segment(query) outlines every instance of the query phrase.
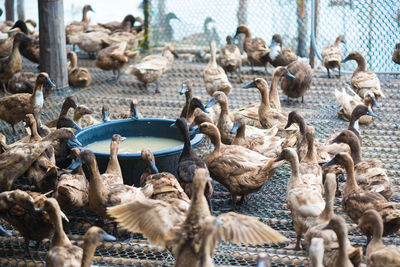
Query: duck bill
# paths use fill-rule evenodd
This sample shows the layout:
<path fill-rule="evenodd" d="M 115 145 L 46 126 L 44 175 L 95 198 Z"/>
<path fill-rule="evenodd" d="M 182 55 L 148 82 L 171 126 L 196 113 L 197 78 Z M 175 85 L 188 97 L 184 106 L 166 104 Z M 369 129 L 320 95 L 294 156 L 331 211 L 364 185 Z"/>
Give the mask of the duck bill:
<path fill-rule="evenodd" d="M 378 118 L 380 117 L 371 111 L 369 111 L 368 110 L 367 115 Z"/>
<path fill-rule="evenodd" d="M 175 51 L 173 51 L 172 54 L 173 54 L 175 58 L 179 58 L 179 56 L 177 52 Z"/>
<path fill-rule="evenodd" d="M 288 121 L 284 128 L 285 129 L 289 128 L 291 126 L 291 122 L 289 121 Z"/>
<path fill-rule="evenodd" d="M 326 225 L 321 229 L 323 230 L 325 230 L 332 229 L 328 226 L 330 225 Z"/>
<path fill-rule="evenodd" d="M 111 241 L 116 241 L 116 237 L 105 232 L 104 233 L 104 240 L 106 241 L 113 242 Z"/>
<path fill-rule="evenodd" d="M 269 47 L 269 48 L 273 48 L 271 47 L 275 46 L 275 44 L 276 44 L 274 40 L 273 39 Z"/>
<path fill-rule="evenodd" d="M 175 122 L 171 124 L 170 127 L 171 128 L 177 128 L 176 124 L 175 123 Z"/>
<path fill-rule="evenodd" d="M 182 95 L 186 93 L 187 91 L 188 93 L 188 88 L 186 84 L 187 83 L 182 83 L 181 90 L 180 88 L 179 94 Z"/>
<path fill-rule="evenodd" d="M 48 78 L 46 78 L 46 82 L 48 86 L 52 87 L 56 87 L 56 85 Z"/>
<path fill-rule="evenodd" d="M 252 88 L 256 87 L 255 86 L 254 82 L 252 82 L 242 87 L 245 89 Z"/>
<path fill-rule="evenodd" d="M 286 75 L 285 73 L 286 77 L 287 77 L 291 79 L 295 79 L 296 77 L 288 71 L 287 71 Z"/>
<path fill-rule="evenodd" d="M 215 98 L 211 98 L 205 107 L 205 108 L 209 108 L 215 105 L 216 104 L 218 103 L 216 102 Z"/>
<path fill-rule="evenodd" d="M 232 129 L 230 131 L 231 134 L 235 134 L 237 131 L 239 127 L 238 123 L 236 122 L 234 122 Z"/>
<path fill-rule="evenodd" d="M 323 164 L 323 166 L 330 166 L 335 164 L 335 162 L 334 158 L 328 162 Z"/>
<path fill-rule="evenodd" d="M 373 97 L 371 101 L 373 106 L 377 108 L 381 108 L 380 107 L 375 98 L 374 99 Z"/>
<path fill-rule="evenodd" d="M 73 162 L 66 168 L 70 170 L 74 170 L 78 168 L 78 167 L 82 165 L 82 162 L 80 158 L 79 157 L 73 161 Z"/>
<path fill-rule="evenodd" d="M 335 139 L 331 140 L 331 143 L 339 143 L 338 139 L 336 138 L 338 137 L 334 138 Z"/>
<path fill-rule="evenodd" d="M 348 56 L 346 58 L 342 60 L 342 63 L 344 63 L 348 61 L 349 60 L 350 60 Z"/>
<path fill-rule="evenodd" d="M 201 103 L 200 108 L 203 112 L 208 113 L 210 112 L 208 111 L 206 106 L 203 106 L 205 105 Z"/>
<path fill-rule="evenodd" d="M 156 166 L 155 162 L 151 161 L 150 162 L 150 167 L 154 173 L 159 173 L 158 168 Z"/>
<path fill-rule="evenodd" d="M 127 138 L 128 137 L 125 137 L 121 136 L 121 142 L 125 141 Z"/>
<path fill-rule="evenodd" d="M 82 145 L 78 140 L 76 137 L 74 137 L 70 139 L 70 143 L 75 147 L 82 147 Z"/>
<path fill-rule="evenodd" d="M 282 156 L 280 155 L 278 155 L 274 160 L 274 162 L 278 162 L 284 160 Z"/>
<path fill-rule="evenodd" d="M 200 133 L 200 129 L 199 126 L 195 125 L 197 126 L 193 126 L 190 130 L 190 133 L 193 134 L 199 134 Z"/>

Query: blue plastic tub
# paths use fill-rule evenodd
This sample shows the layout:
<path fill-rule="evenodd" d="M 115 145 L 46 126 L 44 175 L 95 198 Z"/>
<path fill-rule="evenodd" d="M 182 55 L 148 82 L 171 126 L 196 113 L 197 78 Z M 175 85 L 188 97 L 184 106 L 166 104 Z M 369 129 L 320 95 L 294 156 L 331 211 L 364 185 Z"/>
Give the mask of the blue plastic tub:
<path fill-rule="evenodd" d="M 124 137 L 141 136 L 151 136 L 177 139 L 183 142 L 183 139 L 179 129 L 170 126 L 175 120 L 152 118 L 145 119 L 133 119 L 115 120 L 91 126 L 83 129 L 75 133 L 76 137 L 84 147 L 91 143 L 102 140 L 111 138 L 113 134 L 119 134 Z M 139 179 L 145 167 L 145 165 L 141 158 L 140 153 L 132 154 L 119 154 L 118 157 L 122 172 L 125 184 L 139 186 Z M 160 172 L 168 172 L 176 174 L 179 157 L 183 148 L 183 144 L 169 149 L 157 151 L 153 151 L 155 158 L 157 167 Z M 102 153 L 94 152 L 96 157 L 100 173 L 104 172 L 107 166 L 109 159 L 109 153 Z M 192 147 L 197 146 L 203 139 L 203 134 L 191 134 L 191 141 Z"/>

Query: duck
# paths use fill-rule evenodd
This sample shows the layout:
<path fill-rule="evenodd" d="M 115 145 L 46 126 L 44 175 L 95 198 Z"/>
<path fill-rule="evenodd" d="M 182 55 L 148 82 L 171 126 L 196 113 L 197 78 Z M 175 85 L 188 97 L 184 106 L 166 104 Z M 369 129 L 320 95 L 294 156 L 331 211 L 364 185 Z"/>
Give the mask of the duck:
<path fill-rule="evenodd" d="M 244 50 L 247 54 L 247 59 L 251 65 L 251 69 L 254 73 L 254 66 L 264 66 L 266 71 L 266 66 L 268 62 L 268 55 L 270 51 L 267 47 L 265 41 L 260 38 L 252 38 L 251 32 L 248 26 L 242 24 L 238 26 L 236 31 L 235 38 L 241 33 L 245 35 L 244 44 Z"/>
<path fill-rule="evenodd" d="M 275 34 L 272 36 L 272 40 L 270 46 L 270 51 L 268 55 L 268 60 L 273 67 L 286 66 L 295 61 L 297 61 L 298 57 L 293 51 L 288 48 L 284 48 L 282 47 L 283 43 L 281 36 L 279 34 Z"/>
<path fill-rule="evenodd" d="M 156 166 L 154 156 L 152 152 L 149 149 L 145 148 L 141 150 L 141 156 L 146 165 L 146 169 L 142 174 L 140 178 L 140 186 L 144 187 L 149 184 L 151 184 L 153 188 L 153 192 L 150 198 L 155 199 L 162 200 L 168 202 L 172 199 L 179 200 L 186 203 L 186 204 L 190 204 L 190 200 L 189 198 L 174 175 L 170 173 L 166 172 L 159 172 Z"/>
<path fill-rule="evenodd" d="M 97 67 L 103 70 L 108 71 L 112 69 L 114 76 L 108 80 L 118 82 L 120 77 L 120 70 L 130 59 L 134 59 L 139 55 L 139 51 L 132 52 L 126 51 L 127 42 L 123 41 L 121 43 L 107 47 L 99 51 L 96 57 L 95 63 Z"/>
<path fill-rule="evenodd" d="M 203 32 L 200 32 L 192 34 L 183 38 L 180 42 L 183 44 L 188 44 L 202 46 L 206 46 L 209 44 L 209 40 L 213 38 L 214 37 L 212 31 L 210 30 L 208 25 L 211 23 L 215 23 L 215 20 L 211 17 L 209 16 L 205 18 L 203 25 Z"/>
<path fill-rule="evenodd" d="M 234 134 L 235 132 L 236 134 L 232 143 L 234 145 L 238 145 L 242 146 L 259 153 L 267 157 L 275 157 L 281 153 L 283 143 L 285 139 L 275 136 L 278 130 L 277 127 L 273 127 L 269 133 L 262 134 L 258 134 L 246 135 L 246 129 L 245 118 L 240 114 L 235 114 L 234 118 L 234 122 L 230 133 Z"/>
<path fill-rule="evenodd" d="M 193 178 L 197 169 L 208 169 L 205 161 L 200 157 L 196 153 L 192 148 L 190 141 L 190 135 L 188 127 L 187 122 L 184 118 L 177 118 L 175 123 L 170 126 L 177 127 L 181 133 L 184 141 L 184 144 L 182 152 L 178 160 L 177 174 L 178 180 L 188 197 L 192 199 L 192 188 Z M 208 181 L 206 187 L 205 192 L 205 196 L 208 202 L 210 208 L 212 209 L 211 200 L 213 193 L 213 185 L 211 181 Z"/>
<path fill-rule="evenodd" d="M 361 145 L 362 141 L 361 134 L 359 127 L 359 123 L 358 122 L 361 117 L 366 115 L 375 117 L 379 117 L 374 113 L 366 106 L 362 104 L 355 107 L 351 115 L 349 123 L 348 130 L 352 131 L 358 138 L 358 139 Z M 327 148 L 328 153 L 332 156 L 340 152 L 350 152 L 350 148 L 347 144 L 341 143 L 336 143 L 332 141 L 342 132 L 335 132 L 329 137 L 325 143 L 325 147 Z"/>
<path fill-rule="evenodd" d="M 278 110 L 271 108 L 270 104 L 269 93 L 270 93 L 267 82 L 262 78 L 256 78 L 255 80 L 242 88 L 246 88 L 244 89 L 251 88 L 257 88 L 261 95 L 261 103 L 258 109 L 258 115 L 261 126 L 268 129 L 277 126 L 279 130 L 283 130 L 286 124 L 287 118 L 287 114 Z"/>
<path fill-rule="evenodd" d="M 88 107 L 85 105 L 78 105 L 74 110 L 73 117 L 73 121 L 78 124 L 79 127 L 85 127 L 90 126 L 95 119 L 90 115 L 94 114 L 94 112 Z"/>
<path fill-rule="evenodd" d="M 117 31 L 130 32 L 136 20 L 136 18 L 130 14 L 129 14 L 127 15 L 126 15 L 122 21 L 123 22 L 113 21 L 108 23 L 102 24 L 103 23 L 99 23 L 97 24 L 113 32 Z"/>
<path fill-rule="evenodd" d="M 332 229 L 323 229 L 330 221 L 334 216 L 334 206 L 336 187 L 336 175 L 333 173 L 328 173 L 324 182 L 325 200 L 325 208 L 316 220 L 314 225 L 308 229 L 304 236 L 304 246 L 310 255 L 316 239 L 322 240 L 320 246 L 324 249 L 325 253 L 322 253 L 322 257 L 324 264 L 323 266 L 335 266 L 332 265 L 334 261 L 339 255 L 339 245 L 338 240 L 340 239 Z M 361 247 L 353 247 L 348 239 L 345 239 L 346 247 L 346 254 L 354 266 L 359 266 L 363 256 Z"/>
<path fill-rule="evenodd" d="M 180 21 L 180 20 L 176 15 L 175 13 L 171 12 L 169 12 L 169 13 L 165 15 L 165 17 L 160 19 L 158 27 L 160 32 L 157 34 L 160 34 L 156 37 L 158 37 L 160 41 L 169 42 L 173 42 L 174 40 L 174 36 L 173 38 L 174 32 L 172 25 L 170 23 L 172 19 L 174 19 Z"/>
<path fill-rule="evenodd" d="M 383 196 L 388 200 L 390 199 L 393 193 L 392 183 L 390 179 L 387 175 L 386 171 L 381 160 L 372 160 L 364 161 L 362 160 L 361 147 L 358 137 L 350 130 L 345 130 L 340 133 L 332 142 L 339 143 L 346 143 L 350 147 L 350 151 L 351 155 L 354 165 L 354 174 L 358 185 L 362 190 L 366 191 L 370 191 L 374 192 L 379 193 Z"/>
<path fill-rule="evenodd" d="M 234 72 L 236 73 L 238 78 L 238 82 L 242 83 L 243 81 L 241 75 L 241 71 L 242 59 L 239 47 L 237 45 L 233 44 L 233 40 L 232 36 L 228 35 L 226 38 L 226 45 L 220 48 L 220 52 L 219 63 L 226 73 L 230 72 Z"/>
<path fill-rule="evenodd" d="M 8 150 L 0 154 L 0 189 L 4 191 L 5 190 L 9 190 L 16 179 L 26 172 L 31 165 L 38 159 L 40 155 L 50 147 L 55 140 L 62 139 L 72 139 L 70 140 L 76 143 L 79 143 L 74 136 L 73 132 L 68 129 L 59 129 L 39 141 L 35 142 L 30 142 L 26 143 L 22 142 L 18 144 L 13 146 Z"/>
<path fill-rule="evenodd" d="M 183 81 L 182 82 L 180 91 L 179 89 L 179 94 L 181 95 L 185 95 L 185 104 L 181 111 L 180 118 L 186 118 L 189 108 L 190 103 L 193 97 L 193 90 L 192 83 L 191 79 L 187 79 Z"/>
<path fill-rule="evenodd" d="M 9 35 L 8 38 L 0 39 L 0 58 L 7 57 L 11 54 L 12 49 L 15 35 L 18 31 L 17 29 L 11 30 L 10 29 L 13 25 L 15 23 L 11 22 L 9 23 L 11 23 L 8 27 L 7 25 L 7 30 L 3 33 L 7 33 Z M 1 26 L 2 22 L 0 22 L 0 32 L 1 30 Z"/>
<path fill-rule="evenodd" d="M 96 247 L 104 241 L 114 241 L 117 239 L 113 236 L 108 234 L 102 229 L 96 226 L 93 226 L 89 228 L 83 237 L 83 249 L 72 244 L 68 237 L 65 233 L 63 228 L 62 219 L 60 215 L 61 211 L 60 206 L 54 198 L 48 198 L 44 204 L 44 209 L 48 214 L 54 226 L 54 235 L 52 238 L 49 250 L 46 259 L 46 265 L 50 267 L 66 266 L 77 267 L 85 267 L 90 266 Z"/>
<path fill-rule="evenodd" d="M 122 173 L 118 159 L 118 151 L 121 144 L 126 138 L 121 136 L 118 134 L 113 134 L 110 145 L 110 156 L 108 164 L 106 169 L 104 173 L 102 175 L 101 173 L 102 180 L 105 185 L 122 184 L 124 184 Z"/>
<path fill-rule="evenodd" d="M 25 39 L 21 41 L 19 48 L 20 54 L 32 62 L 38 64 L 40 63 L 40 51 L 39 40 L 37 39 L 29 38 L 25 38 Z M 10 30 L 19 28 L 18 29 L 27 36 L 29 37 L 30 33 L 29 33 L 27 25 L 24 21 L 21 20 L 17 20 L 14 25 L 10 28 Z"/>
<path fill-rule="evenodd" d="M 138 103 L 138 100 L 136 99 L 132 99 L 128 102 L 130 103 L 130 108 L 129 112 L 125 112 L 121 113 L 118 117 L 120 119 L 127 119 L 131 118 L 134 119 L 138 119 L 141 117 L 143 117 L 141 113 L 139 112 L 137 107 Z"/>
<path fill-rule="evenodd" d="M 400 64 L 400 43 L 397 43 L 395 47 L 395 49 L 392 55 L 392 61 L 397 64 Z"/>
<path fill-rule="evenodd" d="M 275 69 L 272 76 L 270 92 L 269 93 L 269 98 L 271 107 L 279 111 L 281 110 L 281 106 L 278 89 L 278 84 L 280 79 L 285 76 L 290 78 L 291 77 L 291 73 L 289 73 L 286 67 L 280 66 Z"/>
<path fill-rule="evenodd" d="M 91 6 L 92 5 L 84 5 L 82 9 L 82 17 L 81 21 L 74 21 L 65 26 L 66 36 L 66 40 L 68 44 L 74 44 L 74 42 L 71 42 L 70 37 L 79 33 L 85 32 L 88 28 L 90 23 L 90 19 L 87 15 L 89 11 L 95 12 L 94 11 Z"/>
<path fill-rule="evenodd" d="M 38 246 L 44 238 L 50 238 L 54 232 L 54 227 L 47 212 L 42 209 L 47 198 L 46 196 L 39 193 L 22 191 L 22 190 L 17 189 L 12 191 L 2 191 L 0 194 L 0 216 L 6 221 L 18 230 L 18 231 L 22 236 L 24 240 L 24 250 L 25 256 L 31 257 L 29 245 L 31 240 L 37 241 Z M 66 217 L 62 212 L 61 216 L 66 219 Z"/>
<path fill-rule="evenodd" d="M 32 94 L 36 80 L 36 76 L 38 75 L 32 72 L 19 72 L 14 74 L 7 84 L 7 91 L 9 94 L 24 93 L 28 93 Z M 44 91 L 44 95 L 45 97 L 45 93 Z"/>
<path fill-rule="evenodd" d="M 34 106 L 38 105 L 43 106 L 44 99 L 43 98 L 43 85 L 47 84 L 48 85 L 53 87 L 55 86 L 50 79 L 48 73 L 42 72 L 37 75 L 34 91 L 32 94 L 24 93 L 16 94 L 0 98 L 0 119 L 8 123 L 12 126 L 15 135 L 16 132 L 15 125 L 25 118 L 26 114 L 31 113 Z"/>
<path fill-rule="evenodd" d="M 80 150 L 76 147 L 71 149 L 71 156 L 73 160 L 72 164 L 67 168 L 73 171 L 69 172 L 65 172 L 61 174 L 58 182 L 55 188 L 54 196 L 57 201 L 62 209 L 68 211 L 83 208 L 87 206 L 88 200 L 88 182 L 81 166 L 80 154 Z"/>
<path fill-rule="evenodd" d="M 284 76 L 281 81 L 281 86 L 282 92 L 287 96 L 287 100 L 289 103 L 289 98 L 297 98 L 302 97 L 302 103 L 304 103 L 304 97 L 305 93 L 309 90 L 312 82 L 312 75 L 313 73 L 311 67 L 308 63 L 297 61 L 295 61 L 286 66 L 286 67 L 291 76 L 289 75 Z"/>
<path fill-rule="evenodd" d="M 286 160 L 291 164 L 291 176 L 288 182 L 286 193 L 287 204 L 291 212 L 293 223 L 297 236 L 294 248 L 296 250 L 300 249 L 301 236 L 312 226 L 325 207 L 325 202 L 322 197 L 320 184 L 313 183 L 313 181 L 309 180 L 308 174 L 306 168 L 300 168 L 299 160 L 296 151 L 292 148 L 285 148 L 277 158 L 275 158 L 275 162 Z"/>
<path fill-rule="evenodd" d="M 308 150 L 308 143 L 306 137 L 306 132 L 311 131 L 315 132 L 314 127 L 306 125 L 306 121 L 300 113 L 296 111 L 291 111 L 288 116 L 288 121 L 285 128 L 291 127 L 290 126 L 295 123 L 299 126 L 300 131 L 300 135 L 298 137 L 296 146 L 298 155 L 301 162 L 306 155 Z M 328 152 L 324 144 L 319 142 L 314 141 L 314 149 L 316 149 L 317 162 L 320 164 L 330 161 L 331 157 Z"/>
<path fill-rule="evenodd" d="M 354 223 L 358 223 L 364 212 L 369 209 L 374 209 L 379 213 L 383 220 L 384 226 L 383 235 L 388 235 L 397 232 L 400 228 L 400 212 L 397 208 L 378 192 L 364 190 L 359 187 L 355 178 L 354 171 L 354 163 L 349 153 L 341 152 L 334 157 L 331 161 L 325 164 L 326 165 L 338 164 L 345 168 L 347 176 L 345 186 L 342 195 L 343 195 L 342 204 L 343 209 L 348 215 Z M 372 232 L 368 229 L 362 229 L 362 233 L 367 235 L 367 244 L 371 238 Z"/>
<path fill-rule="evenodd" d="M 39 106 L 35 106 L 32 111 L 32 115 L 33 115 L 36 122 L 36 126 L 38 134 L 42 137 L 44 137 L 46 136 L 55 130 L 56 129 L 51 129 L 46 126 L 47 125 L 42 124 L 41 120 L 42 108 Z"/>
<path fill-rule="evenodd" d="M 10 54 L 0 59 L 0 81 L 6 93 L 6 85 L 16 72 L 21 72 L 22 68 L 22 63 L 21 56 L 19 50 L 20 45 L 23 41 L 27 40 L 28 42 L 32 42 L 34 40 L 22 33 L 19 32 L 15 34 L 13 41 L 13 46 Z"/>
<path fill-rule="evenodd" d="M 173 63 L 174 59 L 179 57 L 175 50 L 174 46 L 172 44 L 168 44 L 164 46 L 163 51 L 161 55 L 150 55 L 145 57 L 139 62 L 128 67 L 127 73 L 135 75 L 138 80 L 144 84 L 147 91 L 148 91 L 148 84 L 154 82 L 156 83 L 156 87 L 155 92 L 160 94 L 159 85 L 159 81 L 162 75 L 170 69 Z"/>
<path fill-rule="evenodd" d="M 70 86 L 77 87 L 84 87 L 88 86 L 92 82 L 92 78 L 89 72 L 86 68 L 82 68 L 77 66 L 77 56 L 75 52 L 69 52 L 66 57 L 70 60 L 71 64 L 71 68 L 68 71 L 68 82 Z"/>
<path fill-rule="evenodd" d="M 56 127 L 57 126 L 58 118 L 59 118 L 67 115 L 69 110 L 72 108 L 72 109 L 76 109 L 78 105 L 78 101 L 76 97 L 77 96 L 71 95 L 65 98 L 60 111 L 59 115 L 57 119 L 52 120 L 45 123 L 46 126 L 50 128 Z"/>
<path fill-rule="evenodd" d="M 200 98 L 196 97 L 192 97 L 192 98 L 189 104 L 188 110 L 186 114 L 185 118 L 188 123 L 192 123 L 194 121 L 196 109 L 200 109 L 202 112 L 207 113 L 208 118 L 210 118 L 213 123 L 217 125 L 220 116 L 221 110 L 220 105 L 215 105 L 206 107 L 203 103 Z"/>
<path fill-rule="evenodd" d="M 254 217 L 239 214 L 232 212 L 222 214 L 216 217 L 212 216 L 209 210 L 204 193 L 208 178 L 208 174 L 207 170 L 202 168 L 197 170 L 193 179 L 193 196 L 190 207 L 186 214 L 178 219 L 175 212 L 173 212 L 173 206 L 167 203 L 150 199 L 142 199 L 125 204 L 113 207 L 108 209 L 109 214 L 114 217 L 121 227 L 126 229 L 131 232 L 141 232 L 148 238 L 151 244 L 158 244 L 164 246 L 173 245 L 173 253 L 175 260 L 174 266 L 178 267 L 185 266 L 214 266 L 213 261 L 214 248 L 223 240 L 236 243 L 251 244 L 280 243 L 288 240 L 275 230 L 264 224 Z"/>
<path fill-rule="evenodd" d="M 339 215 L 334 215 L 327 225 L 321 229 L 326 230 L 332 230 L 336 234 L 338 245 L 338 249 L 333 252 L 336 254 L 332 254 L 328 251 L 323 254 L 327 254 L 327 256 L 324 255 L 325 266 L 340 267 L 348 267 L 357 266 L 361 263 L 362 259 L 362 252 L 360 247 L 352 251 L 351 248 L 352 247 L 349 243 L 348 236 L 348 231 L 347 226 L 343 217 Z"/>
<path fill-rule="evenodd" d="M 120 183 L 121 184 L 108 184 L 104 182 L 102 177 L 99 172 L 95 156 L 91 150 L 83 150 L 80 154 L 81 162 L 87 169 L 87 178 L 89 181 L 89 194 L 88 201 L 90 209 L 96 213 L 101 218 L 106 219 L 110 218 L 107 213 L 107 207 L 110 207 L 125 203 L 131 202 L 141 198 L 150 197 L 153 191 L 151 186 L 142 188 L 138 188 Z M 114 232 L 117 232 L 116 225 L 114 225 Z"/>
<path fill-rule="evenodd" d="M 236 203 L 236 196 L 241 196 L 241 202 L 243 202 L 246 195 L 259 191 L 262 187 L 274 173 L 275 169 L 278 165 L 274 163 L 273 159 L 264 156 L 256 152 L 241 146 L 231 145 L 226 145 L 221 142 L 221 136 L 217 127 L 211 123 L 205 122 L 199 125 L 198 131 L 208 136 L 214 146 L 214 150 L 203 157 L 205 161 L 212 178 L 228 189 L 232 197 L 232 208 L 235 209 Z"/>
<path fill-rule="evenodd" d="M 361 229 L 368 228 L 372 233 L 372 238 L 368 245 L 366 250 L 367 266 L 400 266 L 400 248 L 396 246 L 391 245 L 389 246 L 385 246 L 382 240 L 383 230 L 383 223 L 382 219 L 380 215 L 375 209 L 370 209 L 365 211 L 359 221 L 357 228 Z"/>
<path fill-rule="evenodd" d="M 344 35 L 339 35 L 336 39 L 334 43 L 334 44 L 327 45 L 323 47 L 322 54 L 322 63 L 327 70 L 328 76 L 328 78 L 331 78 L 330 69 L 337 68 L 338 68 L 339 72 L 339 78 L 341 75 L 341 65 L 343 57 L 339 44 L 345 42 Z"/>
<path fill-rule="evenodd" d="M 217 91 L 221 91 L 228 95 L 232 89 L 232 85 L 231 85 L 223 68 L 217 65 L 216 58 L 216 44 L 215 40 L 211 40 L 210 45 L 210 60 L 208 64 L 202 74 L 203 81 L 204 81 L 207 93 L 211 96 Z"/>
<path fill-rule="evenodd" d="M 90 31 L 86 32 L 82 32 L 69 36 L 69 42 L 75 44 L 82 50 L 88 53 L 90 59 L 95 59 L 96 55 L 99 51 L 108 47 L 113 43 L 110 39 L 109 33 L 102 30 L 109 31 L 101 27 L 101 30 L 97 29 Z"/>
<path fill-rule="evenodd" d="M 355 60 L 357 63 L 357 67 L 354 71 L 351 78 L 351 85 L 354 90 L 363 100 L 368 92 L 373 92 L 376 101 L 379 101 L 381 97 L 383 98 L 385 97 L 382 91 L 379 79 L 375 73 L 371 71 L 366 71 L 366 60 L 360 52 L 356 51 L 352 51 L 342 62 L 346 62 L 350 60 Z"/>
<path fill-rule="evenodd" d="M 201 109 L 200 108 L 196 108 L 193 113 L 194 117 L 193 121 L 190 123 L 189 128 L 191 130 L 196 126 L 197 126 L 204 122 L 207 122 L 215 124 L 213 120 L 212 120 L 208 114 Z"/>
<path fill-rule="evenodd" d="M 371 111 L 373 107 L 379 108 L 380 107 L 376 100 L 374 95 L 372 92 L 368 92 L 363 99 L 352 90 L 348 88 L 351 93 L 351 95 L 347 93 L 344 87 L 343 87 L 341 92 L 335 88 L 335 96 L 338 103 L 339 104 L 338 117 L 344 120 L 350 121 L 351 115 L 356 106 L 363 104 L 369 108 Z M 363 115 L 359 119 L 359 124 L 368 124 L 372 122 L 372 116 Z"/>

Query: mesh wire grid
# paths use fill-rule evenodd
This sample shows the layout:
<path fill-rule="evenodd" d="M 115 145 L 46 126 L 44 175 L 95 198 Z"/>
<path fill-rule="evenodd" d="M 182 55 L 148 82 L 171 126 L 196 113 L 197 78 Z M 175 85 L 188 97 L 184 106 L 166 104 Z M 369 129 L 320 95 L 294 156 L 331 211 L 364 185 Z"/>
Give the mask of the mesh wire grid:
<path fill-rule="evenodd" d="M 79 65 L 88 67 L 94 82 L 88 88 L 65 88 L 54 91 L 45 101 L 43 121 L 57 117 L 65 96 L 72 94 L 77 96 L 79 104 L 85 104 L 94 110 L 99 119 L 102 105 L 107 102 L 111 109 L 110 114 L 115 118 L 118 113 L 129 109 L 128 101 L 133 97 L 138 98 L 140 111 L 145 117 L 163 117 L 175 119 L 179 114 L 185 98 L 178 93 L 182 79 L 192 78 L 194 86 L 194 94 L 206 101 L 210 98 L 203 88 L 203 83 L 200 74 L 207 64 L 196 62 L 175 61 L 172 69 L 161 78 L 161 95 L 148 92 L 130 75 L 124 74 L 118 84 L 110 83 L 105 81 L 112 74 L 95 68 L 93 61 L 85 59 L 86 55 L 80 55 Z M 400 203 L 399 187 L 400 163 L 397 159 L 400 147 L 400 119 L 398 102 L 400 98 L 397 92 L 400 85 L 400 77 L 395 75 L 379 75 L 386 98 L 382 102 L 381 108 L 376 111 L 380 117 L 368 126 L 360 126 L 364 137 L 362 150 L 364 159 L 382 159 L 395 188 L 395 193 L 391 200 Z M 285 97 L 280 96 L 285 111 L 298 110 L 304 115 L 308 123 L 316 128 L 317 139 L 324 140 L 333 133 L 347 128 L 348 123 L 337 118 L 334 90 L 342 88 L 351 77 L 345 74 L 339 79 L 325 79 L 322 72 L 314 72 L 312 87 L 305 97 L 305 104 L 294 101 L 287 105 Z M 237 212 L 257 217 L 295 242 L 296 236 L 285 198 L 286 184 L 290 176 L 290 167 L 285 163 L 266 184 L 260 192 L 251 194 L 244 204 L 237 207 Z M 127 265 L 144 266 L 171 266 L 174 260 L 171 254 L 163 249 L 149 245 L 143 235 L 135 234 L 130 237 L 128 233 L 123 232 L 119 242 L 107 242 L 96 250 L 94 264 L 105 266 L 123 266 Z M 305 251 L 295 251 L 284 249 L 285 245 L 270 245 L 248 246 L 224 243 L 215 250 L 215 265 L 255 266 L 257 254 L 262 251 L 268 252 L 273 266 L 309 266 L 309 261 Z M 2 225 L 15 235 L 11 237 L 0 237 L 0 261 L 2 266 L 40 266 L 44 264 L 49 245 L 48 241 L 38 248 L 32 247 L 32 258 L 25 258 L 23 252 L 23 239 L 13 227 L 1 220 Z M 88 209 L 67 213 L 70 222 L 64 226 L 70 239 L 81 243 L 83 234 L 91 225 L 99 223 L 94 213 Z M 247 66 L 243 71 L 244 84 L 237 83 L 231 78 L 234 89 L 229 98 L 230 109 L 234 109 L 259 101 L 259 93 L 255 90 L 242 90 L 242 86 L 260 75 L 253 74 Z M 212 201 L 216 216 L 229 207 L 230 194 L 219 184 L 215 182 L 215 194 Z M 340 196 L 335 200 L 335 213 L 344 215 L 350 227 L 349 237 L 352 244 L 358 246 L 365 245 L 366 238 L 356 230 L 355 226 L 342 210 Z M 13 137 L 11 127 L 0 121 L 0 129 L 7 137 L 8 142 L 12 142 L 22 136 L 22 126 L 17 127 L 18 135 Z M 400 234 L 398 233 L 384 238 L 385 244 L 400 245 Z M 197 148 L 198 153 L 202 154 L 210 149 L 206 142 Z M 15 184 L 15 188 L 29 189 L 21 179 Z M 23 67 L 27 70 L 35 70 L 35 66 L 28 63 Z M 102 226 L 108 232 L 112 232 L 112 226 L 108 224 Z M 270 84 L 271 76 L 267 74 L 267 79 Z"/>
<path fill-rule="evenodd" d="M 210 39 L 215 39 L 219 45 L 225 44 L 226 35 L 234 35 L 238 24 L 247 24 L 251 30 L 253 37 L 261 37 L 269 45 L 272 35 L 276 33 L 281 34 L 285 46 L 290 48 L 300 56 L 305 57 L 309 56 L 309 49 L 311 29 L 311 0 L 277 0 L 267 1 L 257 0 L 251 1 L 245 0 L 231 1 L 227 0 L 217 1 L 176 0 L 170 1 L 152 0 L 151 24 L 152 30 L 151 45 L 158 46 L 168 42 L 174 42 L 179 46 L 193 45 L 207 48 Z M 318 53 L 322 53 L 323 46 L 333 43 L 338 35 L 344 34 L 346 43 L 341 45 L 344 55 L 354 50 L 360 51 L 366 58 L 368 68 L 374 71 L 391 72 L 400 72 L 400 67 L 392 62 L 391 57 L 396 43 L 400 42 L 400 12 L 400 1 L 391 0 L 314 0 L 318 2 L 316 13 L 316 32 L 315 39 Z M 350 71 L 355 68 L 355 62 L 350 62 L 343 65 L 343 69 Z M 208 16 L 214 20 L 206 25 Z"/>

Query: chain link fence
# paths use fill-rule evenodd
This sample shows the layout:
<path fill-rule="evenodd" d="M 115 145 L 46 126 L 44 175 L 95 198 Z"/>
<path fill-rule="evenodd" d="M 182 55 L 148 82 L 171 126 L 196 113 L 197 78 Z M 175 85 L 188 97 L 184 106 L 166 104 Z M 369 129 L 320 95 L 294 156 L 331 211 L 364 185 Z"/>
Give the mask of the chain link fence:
<path fill-rule="evenodd" d="M 210 0 L 199 1 L 195 0 L 153 0 L 151 8 L 151 46 L 161 46 L 167 42 L 173 42 L 180 47 L 198 47 L 207 48 L 210 40 L 215 39 L 219 45 L 224 45 L 226 36 L 235 34 L 236 28 L 239 24 L 245 24 L 249 26 L 253 37 L 261 37 L 269 45 L 272 35 L 278 32 L 282 37 L 285 47 L 289 47 L 302 57 L 309 57 L 310 53 L 312 15 L 311 8 L 313 4 L 313 0 L 239 0 L 235 1 L 229 0 L 214 1 Z M 321 53 L 323 46 L 333 43 L 338 35 L 344 34 L 347 43 L 341 45 L 344 55 L 354 50 L 360 51 L 366 57 L 368 69 L 378 72 L 400 72 L 400 67 L 392 62 L 391 57 L 396 43 L 400 41 L 400 1 L 390 0 L 315 0 L 315 40 L 317 52 Z M 344 64 L 343 69 L 350 71 L 355 68 L 355 62 Z"/>

